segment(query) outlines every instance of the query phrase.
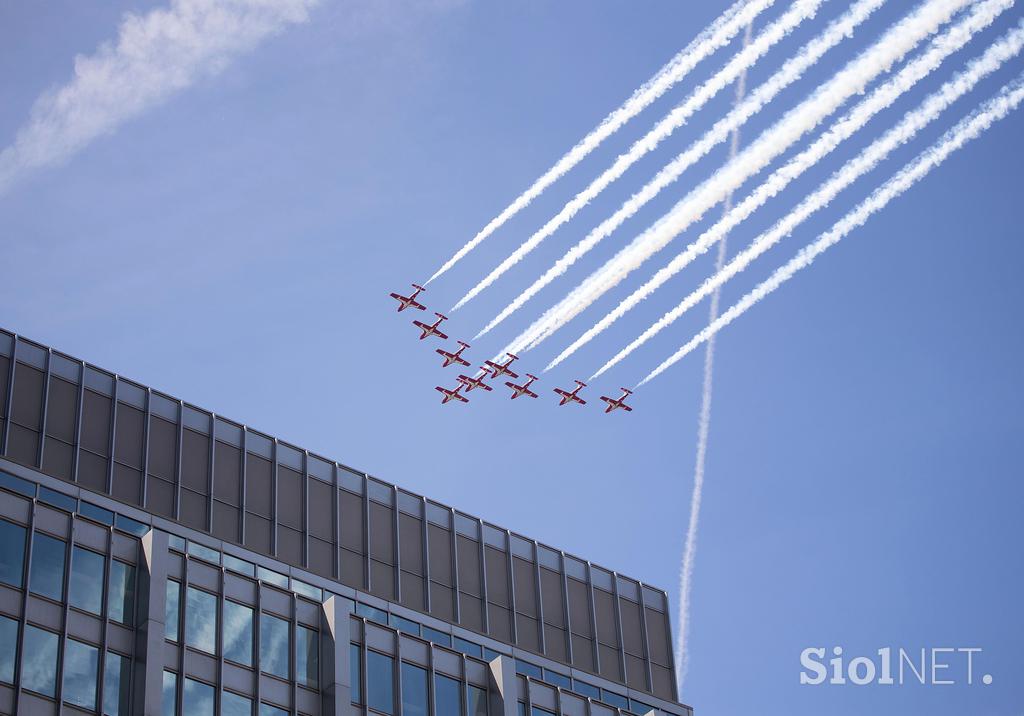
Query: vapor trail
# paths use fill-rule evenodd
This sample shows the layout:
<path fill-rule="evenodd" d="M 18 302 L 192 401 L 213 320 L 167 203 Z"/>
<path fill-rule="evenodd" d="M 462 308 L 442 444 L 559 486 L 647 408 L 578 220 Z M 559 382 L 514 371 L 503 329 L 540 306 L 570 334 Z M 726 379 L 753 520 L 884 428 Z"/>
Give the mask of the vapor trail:
<path fill-rule="evenodd" d="M 802 76 L 803 72 L 818 61 L 826 52 L 852 33 L 854 29 L 883 4 L 886 0 L 859 0 L 847 12 L 829 24 L 821 34 L 806 44 L 769 79 L 752 92 L 748 99 L 715 124 L 705 135 L 666 166 L 645 186 L 571 249 L 528 288 L 511 302 L 502 312 L 477 334 L 477 338 L 488 332 L 521 307 L 554 279 L 566 272 L 574 263 L 610 234 L 664 188 L 673 182 L 690 166 L 727 138 L 731 132 L 759 111 L 781 91 Z"/>
<path fill-rule="evenodd" d="M 695 561 L 699 520 L 702 498 L 711 413 L 715 343 L 712 338 L 706 345 L 702 385 L 702 394 L 698 425 L 698 435 L 695 460 L 693 489 L 691 495 L 690 513 L 680 572 L 680 593 L 676 650 L 677 680 L 677 690 L 681 692 L 688 671 L 689 655 L 688 651 L 690 602 Z M 734 107 L 742 100 L 746 90 L 746 71 L 738 79 L 733 103 Z M 728 159 L 734 159 L 739 149 L 740 132 L 738 128 L 732 131 Z M 716 267 L 720 269 L 724 265 L 727 247 L 726 237 L 722 238 L 716 259 Z M 709 311 L 709 323 L 718 317 L 719 295 L 717 291 L 712 299 Z M 732 194 L 725 199 L 724 213 L 731 209 Z M 744 44 L 749 43 L 751 27 L 748 24 Z"/>
<path fill-rule="evenodd" d="M 773 4 L 775 0 L 738 0 L 640 88 L 622 105 L 606 117 L 601 123 L 570 150 L 497 216 L 493 219 L 434 273 L 426 283 L 431 282 L 446 272 L 514 215 L 527 206 L 549 186 L 569 171 L 607 138 L 685 77 L 697 64 L 731 41 L 740 29 Z"/>
<path fill-rule="evenodd" d="M 0 152 L 0 194 L 24 173 L 61 163 L 96 139 L 115 130 L 118 126 L 167 100 L 202 77 L 212 75 L 223 69 L 230 61 L 291 24 L 304 23 L 315 0 L 172 0 L 169 7 L 151 10 L 144 15 L 126 14 L 119 28 L 116 43 L 104 43 L 94 54 L 75 56 L 73 77 L 65 85 L 40 97 L 33 105 L 27 125 L 20 129 L 12 145 Z"/>
<path fill-rule="evenodd" d="M 944 23 L 959 9 L 969 4 L 971 0 L 928 0 L 886 31 L 882 38 L 827 82 L 817 88 L 810 97 L 788 113 L 735 158 L 689 194 L 670 211 L 547 312 L 514 342 L 511 353 L 535 347 L 614 286 L 713 206 L 752 175 L 759 171 L 837 108 Z"/>
<path fill-rule="evenodd" d="M 991 25 L 999 15 L 1013 5 L 1013 0 L 986 0 L 975 5 L 963 19 L 931 42 L 928 49 L 910 62 L 888 81 L 878 87 L 865 99 L 839 119 L 811 145 L 777 170 L 738 205 L 658 272 L 564 350 L 549 364 L 548 369 L 559 364 L 641 302 L 759 208 L 864 126 L 879 112 L 888 107 L 918 82 L 939 67 L 950 55 L 964 47 L 976 33 Z M 591 378 L 595 378 L 630 353 L 631 348 L 608 363 Z"/>
<path fill-rule="evenodd" d="M 607 187 L 622 176 L 630 167 L 655 148 L 723 89 L 734 82 L 744 72 L 803 21 L 813 16 L 824 0 L 797 0 L 785 13 L 765 28 L 752 43 L 746 45 L 717 73 L 693 91 L 687 99 L 678 105 L 654 126 L 648 133 L 638 140 L 608 168 L 576 195 L 556 214 L 459 300 L 451 310 L 458 310 L 519 262 L 543 241 L 572 218 Z"/>
<path fill-rule="evenodd" d="M 868 218 L 899 196 L 946 159 L 952 153 L 978 136 L 995 122 L 1003 118 L 1024 100 L 1024 73 L 1001 90 L 999 94 L 960 122 L 937 142 L 925 151 L 810 245 L 800 250 L 797 255 L 701 331 L 641 381 L 638 386 L 648 383 L 744 313 L 803 269 L 811 265 L 818 256 L 844 238 L 854 229 L 864 224 Z"/>

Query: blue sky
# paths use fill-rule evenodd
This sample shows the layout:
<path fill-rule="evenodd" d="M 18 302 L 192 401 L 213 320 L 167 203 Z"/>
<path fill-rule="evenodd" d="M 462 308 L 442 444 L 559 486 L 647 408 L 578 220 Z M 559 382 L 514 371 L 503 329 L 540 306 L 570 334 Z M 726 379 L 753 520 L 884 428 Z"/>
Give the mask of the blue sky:
<path fill-rule="evenodd" d="M 466 405 L 439 406 L 433 385 L 453 381 L 386 294 L 428 275 L 721 11 L 726 3 L 625 2 L 491 3 L 322 0 L 309 16 L 86 147 L 60 166 L 21 175 L 0 197 L 3 280 L 1 326 L 667 590 L 674 598 L 690 497 L 702 357 L 694 354 L 636 394 L 632 415 L 553 407 L 550 388 L 590 373 L 709 274 L 707 255 L 540 383 L 543 400 L 511 402 L 497 391 Z M 1021 714 L 1024 574 L 1020 535 L 1022 396 L 1020 164 L 1024 141 L 1022 115 L 1011 114 L 719 336 L 711 437 L 693 599 L 691 667 L 682 699 L 704 714 Z M 40 94 L 69 81 L 75 57 L 116 38 L 123 12 L 144 13 L 160 4 L 120 1 L 7 5 L 0 14 L 0 146 L 11 145 Z M 991 686 L 799 686 L 799 654 L 804 647 L 838 645 L 852 657 L 886 647 L 981 647 L 975 672 L 993 674 Z M 425 293 L 430 309 L 446 309 L 737 48 L 711 58 Z M 515 269 L 451 319 L 451 332 L 469 338 L 555 259 L 729 109 L 727 91 Z M 732 303 L 1024 67 L 1018 57 L 724 289 L 723 306 Z M 729 237 L 735 252 L 1021 17 L 1016 7 Z M 472 352 L 487 358 L 722 163 L 723 146 Z M 893 1 L 743 129 L 754 137 L 898 18 L 909 5 Z M 634 383 L 705 324 L 704 304 L 592 386 L 589 398 Z M 535 372 L 667 259 L 665 253 L 520 362 Z M 752 69 L 754 87 L 844 6 L 834 0 Z M 781 1 L 754 29 L 785 9 Z"/>

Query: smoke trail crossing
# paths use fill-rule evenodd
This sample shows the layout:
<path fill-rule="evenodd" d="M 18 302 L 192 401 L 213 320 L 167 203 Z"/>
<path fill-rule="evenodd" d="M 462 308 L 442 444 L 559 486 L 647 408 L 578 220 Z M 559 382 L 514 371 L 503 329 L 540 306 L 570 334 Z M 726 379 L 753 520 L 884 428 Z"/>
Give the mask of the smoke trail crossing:
<path fill-rule="evenodd" d="M 547 188 L 570 170 L 606 139 L 686 76 L 700 62 L 731 41 L 741 29 L 763 11 L 773 5 L 774 0 L 739 0 L 699 35 L 654 76 L 643 85 L 622 105 L 607 117 L 538 179 L 446 262 L 427 280 L 428 284 L 442 275 L 513 216 L 528 205 Z"/>
<path fill-rule="evenodd" d="M 638 387 L 647 384 L 778 288 L 801 270 L 811 265 L 815 259 L 854 230 L 864 224 L 869 218 L 920 180 L 952 154 L 1019 106 L 1024 97 L 1024 73 L 1002 89 L 998 95 L 960 122 L 937 142 L 904 168 L 814 242 L 799 251 L 797 255 L 696 335 L 675 353 L 663 362 L 639 383 Z"/>
<path fill-rule="evenodd" d="M 690 599 L 692 591 L 692 580 L 695 562 L 700 511 L 701 507 L 710 424 L 713 383 L 713 372 L 715 349 L 715 342 L 713 338 L 707 342 L 703 372 L 701 402 L 698 424 L 698 435 L 695 459 L 693 489 L 691 494 L 690 513 L 680 570 L 680 593 L 678 617 L 678 633 L 676 646 L 677 690 L 681 692 L 688 670 L 689 658 L 688 645 L 690 618 Z M 746 88 L 746 71 L 738 79 L 734 101 L 734 107 L 742 101 Z M 739 147 L 740 133 L 738 128 L 732 131 L 729 153 L 729 159 L 735 158 Z M 727 241 L 723 237 L 716 259 L 716 267 L 721 268 L 726 259 Z M 718 293 L 716 292 L 709 309 L 709 323 L 718 317 Z M 731 193 L 725 200 L 724 213 L 731 209 L 732 197 Z M 748 26 L 744 42 L 749 42 L 751 26 Z"/>
<path fill-rule="evenodd" d="M 609 235 L 663 189 L 674 181 L 690 166 L 727 138 L 731 132 L 759 111 L 781 91 L 802 76 L 803 72 L 818 61 L 825 53 L 851 34 L 853 30 L 883 4 L 886 0 L 860 0 L 834 21 L 817 37 L 806 44 L 769 79 L 752 92 L 746 101 L 716 123 L 698 142 L 691 146 L 665 167 L 645 186 L 571 249 L 528 288 L 511 302 L 502 312 L 477 334 L 477 338 L 490 331 L 522 306 L 557 277 L 565 273 L 573 264 Z"/>
<path fill-rule="evenodd" d="M 971 0 L 928 0 L 886 31 L 882 38 L 815 91 L 810 97 L 788 113 L 732 161 L 691 192 L 671 210 L 547 312 L 514 342 L 512 353 L 535 347 L 618 283 L 709 209 L 723 199 L 726 194 L 761 169 L 868 83 L 902 57 L 923 39 L 934 32 L 958 10 L 969 4 Z"/>
<path fill-rule="evenodd" d="M 826 182 L 769 230 L 755 239 L 750 246 L 734 258 L 727 267 L 717 272 L 603 366 L 594 376 L 601 375 L 674 321 L 784 238 L 813 213 L 826 206 L 844 189 L 873 169 L 897 147 L 911 140 L 919 130 L 934 120 L 955 101 L 974 88 L 979 81 L 996 70 L 1006 61 L 1019 54 L 1024 46 L 1024 19 L 1017 26 L 968 65 L 967 69 L 957 75 L 929 97 L 916 109 L 906 114 L 903 120 L 847 163 Z"/>
<path fill-rule="evenodd" d="M 548 365 L 549 369 L 562 362 L 641 302 L 774 196 L 859 130 L 879 112 L 888 107 L 918 82 L 939 67 L 950 55 L 964 47 L 976 33 L 992 24 L 997 17 L 1013 5 L 1013 0 L 986 0 L 975 5 L 967 16 L 934 40 L 926 51 L 906 65 L 892 78 L 877 88 L 865 99 L 839 119 L 810 146 L 777 170 L 735 208 L 709 229 L 664 267 L 564 350 Z M 596 378 L 618 361 L 614 359 L 590 378 Z"/>
<path fill-rule="evenodd" d="M 451 310 L 458 310 L 520 261 L 560 227 L 570 220 L 593 199 L 619 178 L 634 164 L 654 149 L 723 89 L 734 82 L 743 73 L 804 20 L 813 17 L 824 0 L 796 0 L 790 8 L 761 32 L 755 41 L 744 46 L 721 70 L 692 92 L 690 96 L 661 120 L 644 136 L 632 144 L 628 151 L 616 158 L 613 164 L 576 195 L 556 214 L 459 300 Z"/>

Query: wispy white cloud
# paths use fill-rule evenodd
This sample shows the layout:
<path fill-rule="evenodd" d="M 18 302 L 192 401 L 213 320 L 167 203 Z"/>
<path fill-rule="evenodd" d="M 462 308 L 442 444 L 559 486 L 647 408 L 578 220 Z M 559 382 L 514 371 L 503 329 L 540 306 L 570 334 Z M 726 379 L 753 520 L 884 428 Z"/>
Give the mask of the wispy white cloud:
<path fill-rule="evenodd" d="M 237 56 L 255 47 L 259 42 L 290 25 L 307 21 L 309 11 L 319 0 L 172 0 L 169 6 L 141 15 L 127 13 L 119 27 L 117 41 L 101 45 L 94 54 L 75 57 L 73 75 L 68 83 L 42 95 L 33 106 L 28 121 L 17 134 L 14 142 L 0 153 L 0 194 L 32 170 L 61 164 L 92 141 L 117 129 L 122 124 L 161 103 L 205 76 L 216 74 Z"/>

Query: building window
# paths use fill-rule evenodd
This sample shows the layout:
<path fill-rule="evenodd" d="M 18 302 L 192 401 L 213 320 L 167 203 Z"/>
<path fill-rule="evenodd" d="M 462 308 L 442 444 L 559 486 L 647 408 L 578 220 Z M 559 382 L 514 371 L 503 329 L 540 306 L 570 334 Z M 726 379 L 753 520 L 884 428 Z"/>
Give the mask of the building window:
<path fill-rule="evenodd" d="M 25 628 L 23 647 L 21 682 L 22 687 L 52 697 L 55 690 L 56 671 L 55 666 L 58 662 L 58 635 L 27 624 Z"/>
<path fill-rule="evenodd" d="M 103 704 L 103 716 L 130 716 L 130 706 L 131 660 L 112 652 L 107 652 L 104 671 Z"/>
<path fill-rule="evenodd" d="M 212 654 L 216 653 L 217 619 L 217 597 L 211 594 L 189 586 L 186 591 L 185 630 L 186 645 Z"/>
<path fill-rule="evenodd" d="M 99 652 L 98 648 L 70 639 L 65 642 L 64 655 L 62 697 L 65 702 L 91 710 L 95 709 Z"/>
<path fill-rule="evenodd" d="M 461 697 L 461 682 L 440 674 L 435 674 L 435 713 L 453 716 L 463 716 Z"/>
<path fill-rule="evenodd" d="M 289 716 L 288 712 L 280 708 L 264 703 L 260 703 L 259 716 Z"/>
<path fill-rule="evenodd" d="M 382 713 L 390 715 L 394 713 L 394 660 L 390 657 L 371 651 L 367 651 L 367 690 L 366 701 L 368 706 Z"/>
<path fill-rule="evenodd" d="M 108 616 L 111 620 L 130 625 L 134 625 L 134 604 L 135 570 L 133 566 L 113 559 L 110 568 L 109 592 L 108 597 Z"/>
<path fill-rule="evenodd" d="M 350 643 L 350 699 L 352 703 L 362 704 L 362 679 L 361 656 L 362 651 L 359 644 Z"/>
<path fill-rule="evenodd" d="M 187 677 L 184 682 L 182 704 L 182 713 L 188 716 L 214 716 L 214 709 L 215 691 L 214 687 Z"/>
<path fill-rule="evenodd" d="M 181 587 L 180 583 L 168 579 L 166 586 L 165 617 L 165 638 L 176 643 L 180 637 L 180 623 L 179 625 Z"/>
<path fill-rule="evenodd" d="M 176 716 L 177 710 L 177 674 L 167 671 L 163 671 L 162 696 L 162 716 Z"/>
<path fill-rule="evenodd" d="M 18 622 L 0 615 L 0 682 L 13 683 L 18 633 Z"/>
<path fill-rule="evenodd" d="M 223 647 L 225 658 L 234 662 L 248 666 L 253 666 L 253 630 L 254 612 L 252 608 L 230 601 L 224 601 Z"/>
<path fill-rule="evenodd" d="M 425 669 L 402 661 L 401 666 L 402 705 L 401 716 L 428 716 L 428 677 Z M 444 711 L 437 711 L 438 714 L 443 713 L 448 714 Z"/>
<path fill-rule="evenodd" d="M 488 712 L 488 695 L 486 690 L 475 686 L 469 685 L 467 688 L 467 699 L 469 716 L 487 716 Z"/>
<path fill-rule="evenodd" d="M 31 566 L 30 571 L 30 583 L 31 591 L 57 601 L 62 601 L 64 594 L 63 581 L 66 552 L 66 544 L 62 541 L 41 533 L 36 533 L 33 537 Z"/>
<path fill-rule="evenodd" d="M 318 658 L 319 652 L 317 631 L 299 625 L 296 630 L 296 681 L 300 684 L 312 688 L 317 688 L 318 684 L 319 668 Z"/>
<path fill-rule="evenodd" d="M 285 679 L 289 679 L 289 660 L 290 648 L 289 625 L 287 621 L 262 612 L 260 619 L 260 667 L 262 671 Z"/>
<path fill-rule="evenodd" d="M 22 527 L 5 521 L 0 520 L 0 581 L 19 588 L 23 586 L 24 557 L 25 551 L 26 530 Z"/>
<path fill-rule="evenodd" d="M 222 694 L 220 716 L 252 716 L 252 701 L 249 699 L 234 693 L 225 691 Z"/>
<path fill-rule="evenodd" d="M 103 596 L 102 591 L 105 558 L 101 555 L 75 545 L 72 550 L 72 559 L 69 589 L 69 603 L 76 608 L 98 615 L 101 613 Z"/>

